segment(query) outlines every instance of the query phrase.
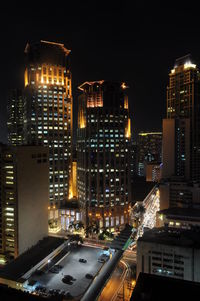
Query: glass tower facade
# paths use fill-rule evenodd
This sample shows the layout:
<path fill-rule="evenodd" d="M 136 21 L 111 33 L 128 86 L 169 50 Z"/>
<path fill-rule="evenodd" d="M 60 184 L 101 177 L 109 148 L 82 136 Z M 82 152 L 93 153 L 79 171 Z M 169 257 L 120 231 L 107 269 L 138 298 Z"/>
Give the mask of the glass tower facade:
<path fill-rule="evenodd" d="M 130 193 L 130 150 L 131 128 L 128 105 L 128 98 L 125 92 L 125 84 L 101 81 L 83 83 L 79 88 L 82 93 L 79 98 L 78 119 L 77 152 L 77 173 L 78 195 L 80 201 L 85 211 L 85 217 L 86 225 L 95 223 L 101 228 L 105 227 L 111 230 L 125 224 L 129 219 L 129 207 L 131 198 Z"/>

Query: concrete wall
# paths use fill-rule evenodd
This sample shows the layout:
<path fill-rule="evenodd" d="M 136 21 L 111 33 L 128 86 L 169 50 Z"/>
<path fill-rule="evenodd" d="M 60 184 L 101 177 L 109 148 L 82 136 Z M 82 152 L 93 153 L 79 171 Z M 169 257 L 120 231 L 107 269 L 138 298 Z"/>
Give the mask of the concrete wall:
<path fill-rule="evenodd" d="M 195 250 L 195 251 L 191 248 L 187 248 L 183 247 L 166 245 L 150 242 L 138 241 L 137 246 L 137 278 L 140 272 L 141 272 L 159 275 L 166 276 L 187 280 L 200 282 L 200 273 L 198 269 L 200 262 L 200 254 L 199 250 Z M 164 269 L 164 264 L 168 264 L 162 259 L 167 258 L 173 260 L 169 265 L 173 266 L 172 270 L 172 274 L 170 275 L 163 273 L 154 272 L 154 267 L 153 263 L 160 264 L 162 269 Z M 177 267 L 184 268 L 183 274 L 183 278 L 175 275 L 175 271 L 180 272 L 176 269 L 174 269 L 175 265 Z M 183 261 L 183 264 L 178 264 L 173 261 L 176 260 L 175 255 L 182 256 L 180 260 Z M 151 252 L 160 252 L 162 255 L 157 255 Z M 152 257 L 157 258 L 161 257 L 161 260 L 156 260 Z M 168 257 L 163 253 L 168 254 L 172 255 Z M 171 270 L 170 268 L 167 270 Z"/>
<path fill-rule="evenodd" d="M 47 154 L 47 150 L 43 147 L 33 146 L 26 146 L 17 148 L 17 181 L 18 215 L 18 251 L 19 255 L 38 242 L 39 240 L 48 235 L 48 212 L 49 190 L 49 173 L 48 156 L 39 158 L 38 154 Z"/>

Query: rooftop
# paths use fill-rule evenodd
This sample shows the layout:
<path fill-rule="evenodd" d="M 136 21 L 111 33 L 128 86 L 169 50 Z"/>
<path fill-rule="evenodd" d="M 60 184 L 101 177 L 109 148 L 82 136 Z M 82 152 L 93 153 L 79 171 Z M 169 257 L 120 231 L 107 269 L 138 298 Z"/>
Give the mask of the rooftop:
<path fill-rule="evenodd" d="M 190 230 L 183 229 L 171 228 L 161 227 L 163 228 L 154 228 L 144 233 L 142 237 L 138 239 L 138 242 L 146 242 L 167 245 L 177 246 L 187 248 L 193 248 L 200 249 L 200 229 L 198 228 Z"/>
<path fill-rule="evenodd" d="M 34 246 L 22 254 L 14 260 L 8 264 L 2 269 L 0 271 L 0 277 L 16 281 L 19 279 L 34 266 L 40 262 L 41 261 L 62 244 L 63 244 L 64 240 L 64 239 L 53 237 L 47 237 L 40 241 Z"/>
<path fill-rule="evenodd" d="M 176 300 L 187 301 L 194 298 L 191 297 L 200 295 L 200 283 L 172 278 L 163 276 L 152 275 L 150 274 L 140 273 L 135 287 L 131 297 L 130 301 L 154 301 L 163 300 L 161 301 Z"/>
<path fill-rule="evenodd" d="M 174 208 L 170 208 L 159 211 L 158 214 L 162 214 L 168 217 L 169 218 L 183 219 L 188 220 L 200 220 L 200 209 L 189 208 L 185 208 L 173 207 Z"/>

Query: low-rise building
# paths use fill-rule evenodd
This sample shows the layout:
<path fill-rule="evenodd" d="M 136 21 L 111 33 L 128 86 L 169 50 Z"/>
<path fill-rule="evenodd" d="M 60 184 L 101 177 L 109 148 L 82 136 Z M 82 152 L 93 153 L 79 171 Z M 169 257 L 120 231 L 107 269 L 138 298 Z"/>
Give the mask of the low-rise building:
<path fill-rule="evenodd" d="M 164 276 L 193 281 L 200 282 L 200 272 L 199 268 L 200 262 L 200 229 L 187 230 L 183 229 L 177 229 L 164 227 L 162 228 L 155 228 L 144 233 L 142 237 L 138 239 L 137 246 L 137 277 L 140 272 Z"/>
<path fill-rule="evenodd" d="M 200 227 L 200 211 L 199 209 L 189 208 L 184 208 L 172 207 L 174 208 L 165 209 L 157 212 L 156 226 L 158 227 L 162 227 L 164 226 L 176 228 L 190 229 L 197 226 Z"/>

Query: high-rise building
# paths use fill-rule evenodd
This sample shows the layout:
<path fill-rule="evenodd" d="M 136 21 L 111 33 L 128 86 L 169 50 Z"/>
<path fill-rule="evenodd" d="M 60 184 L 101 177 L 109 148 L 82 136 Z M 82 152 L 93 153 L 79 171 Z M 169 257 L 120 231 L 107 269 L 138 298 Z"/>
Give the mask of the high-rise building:
<path fill-rule="evenodd" d="M 44 41 L 40 41 L 35 43 L 28 43 L 25 48 L 26 62 L 24 78 L 25 84 L 23 94 L 24 108 L 23 139 L 25 144 L 32 145 L 39 145 L 48 146 L 49 150 L 49 205 L 50 219 L 54 218 L 58 215 L 53 215 L 56 209 L 65 202 L 69 195 L 69 175 L 71 171 L 72 126 L 72 98 L 71 75 L 68 62 L 68 57 L 70 50 L 66 49 L 63 44 Z M 17 107 L 12 109 L 17 112 Z M 12 136 L 12 130 L 9 135 Z M 17 104 L 13 103 L 14 107 Z"/>
<path fill-rule="evenodd" d="M 162 132 L 140 132 L 138 135 L 138 175 L 141 176 L 146 176 L 146 164 L 154 162 L 154 163 L 158 164 L 162 162 Z"/>
<path fill-rule="evenodd" d="M 24 134 L 23 136 L 24 130 L 24 104 L 23 93 L 21 89 L 13 89 L 9 95 L 7 111 L 8 115 L 7 121 L 8 137 L 8 143 L 11 145 L 22 145 L 24 142 Z"/>
<path fill-rule="evenodd" d="M 130 150 L 131 128 L 131 123 L 128 106 L 128 97 L 126 94 L 126 84 L 103 81 L 86 82 L 79 86 L 79 89 L 82 93 L 79 98 L 78 119 L 77 156 L 77 171 L 78 197 L 83 208 L 85 208 L 85 219 L 86 225 L 93 223 L 97 223 L 100 227 L 107 227 L 111 230 L 125 224 L 129 219 L 129 205 L 131 200 L 130 181 Z"/>
<path fill-rule="evenodd" d="M 0 145 L 0 263 L 4 262 L 7 259 L 15 258 L 43 238 L 48 235 L 48 202 L 49 196 L 48 173 L 49 168 L 48 153 L 48 148 L 41 146 L 12 146 Z"/>
<path fill-rule="evenodd" d="M 172 176 L 179 176 L 187 180 L 200 181 L 200 121 L 199 117 L 200 113 L 200 80 L 198 67 L 193 63 L 190 55 L 187 55 L 176 60 L 174 68 L 171 71 L 169 75 L 169 84 L 167 88 L 167 119 L 163 119 L 163 177 L 166 178 Z"/>

